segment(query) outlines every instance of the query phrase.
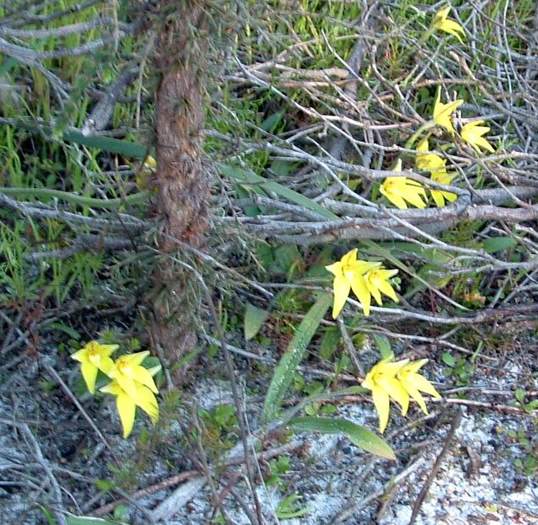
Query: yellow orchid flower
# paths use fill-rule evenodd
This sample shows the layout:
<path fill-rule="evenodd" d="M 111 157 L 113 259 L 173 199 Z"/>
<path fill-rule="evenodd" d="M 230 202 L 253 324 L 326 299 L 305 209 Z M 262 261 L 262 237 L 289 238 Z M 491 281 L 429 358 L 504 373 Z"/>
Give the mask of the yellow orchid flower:
<path fill-rule="evenodd" d="M 405 177 L 387 177 L 380 187 L 380 192 L 392 203 L 397 207 L 401 209 L 406 209 L 408 202 L 419 208 L 426 208 L 426 203 L 422 201 L 422 195 L 426 200 L 426 194 L 424 189 L 421 184 Z M 402 162 L 399 158 L 391 171 L 402 172 Z"/>
<path fill-rule="evenodd" d="M 119 385 L 131 399 L 136 399 L 138 383 L 145 386 L 154 393 L 157 394 L 158 390 L 153 379 L 151 372 L 144 368 L 141 364 L 145 358 L 149 355 L 149 351 L 136 352 L 138 353 L 124 355 L 118 358 L 115 363 L 113 368 L 107 374 L 111 379 L 115 379 Z"/>
<path fill-rule="evenodd" d="M 409 395 L 398 379 L 396 378 L 396 374 L 408 363 L 408 359 L 397 362 L 392 362 L 389 358 L 381 361 L 374 366 L 368 373 L 362 383 L 363 387 L 371 390 L 373 402 L 379 418 L 379 432 L 383 433 L 388 424 L 390 413 L 390 400 L 391 398 L 399 404 L 403 415 L 407 413 L 409 402 Z"/>
<path fill-rule="evenodd" d="M 437 91 L 436 97 L 433 110 L 433 119 L 435 124 L 445 129 L 450 135 L 454 135 L 455 131 L 452 122 L 451 117 L 454 112 L 464 101 L 462 98 L 445 104 L 440 101 L 440 86 Z"/>
<path fill-rule="evenodd" d="M 120 346 L 116 344 L 108 345 L 102 344 L 96 341 L 90 341 L 81 349 L 71 355 L 71 358 L 81 363 L 81 372 L 89 392 L 94 394 L 95 390 L 95 386 L 98 370 L 108 375 L 114 367 L 114 363 L 110 356 Z"/>
<path fill-rule="evenodd" d="M 440 169 L 445 167 L 446 159 L 434 153 L 431 153 L 429 149 L 429 142 L 427 138 L 420 141 L 416 148 L 417 153 L 415 161 L 415 166 L 419 169 L 427 171 L 431 171 Z"/>
<path fill-rule="evenodd" d="M 482 136 L 490 131 L 490 127 L 480 125 L 485 123 L 482 119 L 477 121 L 470 122 L 464 125 L 461 131 L 461 136 L 464 142 L 465 142 L 475 149 L 479 153 L 481 153 L 481 148 L 491 153 L 494 153 L 494 147 Z"/>
<path fill-rule="evenodd" d="M 379 266 L 381 263 L 362 261 L 357 259 L 357 249 L 353 249 L 345 254 L 339 261 L 325 267 L 327 271 L 334 275 L 333 286 L 334 300 L 332 314 L 333 318 L 337 317 L 341 311 L 352 289 L 361 304 L 364 311 L 365 315 L 369 315 L 370 307 L 370 295 L 363 275 L 370 270 Z"/>
<path fill-rule="evenodd" d="M 406 177 L 387 177 L 380 187 L 380 192 L 393 204 L 400 209 L 407 209 L 407 202 L 418 208 L 425 208 L 426 204 L 421 198 L 427 199 L 425 190 L 421 184 Z"/>
<path fill-rule="evenodd" d="M 381 267 L 370 270 L 364 277 L 369 292 L 374 298 L 377 304 L 380 306 L 382 305 L 382 300 L 381 293 L 392 299 L 394 302 L 398 302 L 398 298 L 390 283 L 389 279 L 398 273 L 398 270 L 388 270 Z"/>
<path fill-rule="evenodd" d="M 465 31 L 463 27 L 457 22 L 448 18 L 448 15 L 452 7 L 448 6 L 439 10 L 435 15 L 432 24 L 433 28 L 455 36 L 462 44 L 463 42 L 462 37 L 466 36 L 465 35 Z"/>
<path fill-rule="evenodd" d="M 418 373 L 418 370 L 429 361 L 426 359 L 422 359 L 417 361 L 411 362 L 398 369 L 396 375 L 396 379 L 398 380 L 409 395 L 420 407 L 425 414 L 429 414 L 424 400 L 420 392 L 424 392 L 435 398 L 440 399 L 440 395 L 428 380 Z"/>
<path fill-rule="evenodd" d="M 431 176 L 431 180 L 440 184 L 450 185 L 456 174 L 449 174 L 446 170 L 446 159 L 445 159 L 434 153 L 429 152 L 429 146 L 428 139 L 424 138 L 417 146 L 416 167 L 430 172 Z M 453 202 L 457 199 L 457 195 L 453 193 L 434 189 L 429 189 L 434 201 L 438 207 L 445 207 L 445 201 Z"/>
<path fill-rule="evenodd" d="M 159 417 L 159 410 L 158 403 L 154 394 L 149 388 L 140 383 L 136 382 L 134 389 L 135 396 L 129 395 L 120 385 L 116 379 L 100 389 L 101 392 L 108 393 L 116 396 L 116 407 L 119 415 L 123 430 L 123 437 L 127 438 L 131 433 L 136 415 L 136 406 L 140 407 L 143 411 L 147 413 L 154 425 Z"/>
<path fill-rule="evenodd" d="M 434 201 L 438 207 L 444 207 L 447 203 L 444 201 L 453 202 L 457 200 L 457 195 L 454 193 L 441 190 L 434 189 L 430 189 L 430 192 Z M 436 171 L 431 171 L 431 180 L 437 183 L 445 185 L 450 185 L 452 181 L 456 175 L 453 173 L 447 173 L 444 168 Z"/>
<path fill-rule="evenodd" d="M 382 434 L 387 426 L 390 414 L 390 398 L 400 405 L 402 416 L 406 415 L 408 410 L 410 398 L 417 402 L 423 411 L 428 414 L 425 402 L 420 392 L 424 392 L 436 398 L 441 397 L 430 382 L 417 372 L 429 360 L 425 359 L 411 362 L 407 359 L 395 362 L 390 357 L 376 364 L 368 373 L 362 383 L 363 387 L 372 391 L 372 397 L 379 419 L 379 430 Z"/>

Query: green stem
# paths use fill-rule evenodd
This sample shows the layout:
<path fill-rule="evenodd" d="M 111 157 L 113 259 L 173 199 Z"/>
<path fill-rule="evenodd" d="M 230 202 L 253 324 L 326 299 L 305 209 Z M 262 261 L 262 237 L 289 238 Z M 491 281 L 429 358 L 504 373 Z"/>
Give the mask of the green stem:
<path fill-rule="evenodd" d="M 0 193 L 10 196 L 17 197 L 34 197 L 38 199 L 46 199 L 55 198 L 66 201 L 72 204 L 93 208 L 112 209 L 118 209 L 127 205 L 141 204 L 147 201 L 148 197 L 148 192 L 141 192 L 120 198 L 102 199 L 77 195 L 72 193 L 54 189 L 36 188 L 0 187 Z"/>
<path fill-rule="evenodd" d="M 436 126 L 435 121 L 431 120 L 429 121 L 428 121 L 418 128 L 416 132 L 407 140 L 404 146 L 407 149 L 412 149 L 412 147 L 421 134 L 431 129 Z"/>

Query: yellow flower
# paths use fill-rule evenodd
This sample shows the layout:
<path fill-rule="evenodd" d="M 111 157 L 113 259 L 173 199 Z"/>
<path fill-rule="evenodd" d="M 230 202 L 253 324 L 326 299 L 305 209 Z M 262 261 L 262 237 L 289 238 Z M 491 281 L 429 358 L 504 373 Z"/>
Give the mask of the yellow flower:
<path fill-rule="evenodd" d="M 149 355 L 149 350 L 132 354 L 124 355 L 118 358 L 115 363 L 113 368 L 107 374 L 111 379 L 115 379 L 119 385 L 131 399 L 136 399 L 137 393 L 138 383 L 143 385 L 156 394 L 158 390 L 156 386 L 151 373 L 145 368 L 141 364 L 145 358 Z"/>
<path fill-rule="evenodd" d="M 452 7 L 448 6 L 441 9 L 435 14 L 432 24 L 432 28 L 445 32 L 454 36 L 463 44 L 462 36 L 465 37 L 465 31 L 463 27 L 458 23 L 453 20 L 447 18 L 451 8 Z"/>
<path fill-rule="evenodd" d="M 417 361 L 411 362 L 398 369 L 396 376 L 396 378 L 414 401 L 416 401 L 424 413 L 429 414 L 424 400 L 420 392 L 422 391 L 438 399 L 442 397 L 440 395 L 428 380 L 418 373 L 418 370 L 429 361 L 426 359 L 422 359 Z"/>
<path fill-rule="evenodd" d="M 380 192 L 392 203 L 397 207 L 401 209 L 407 209 L 407 202 L 418 208 L 425 208 L 426 204 L 422 199 L 422 198 L 426 199 L 426 193 L 421 184 L 405 177 L 387 177 L 380 187 Z"/>
<path fill-rule="evenodd" d="M 325 269 L 334 275 L 333 286 L 334 299 L 332 315 L 334 319 L 339 315 L 348 297 L 351 289 L 359 300 L 363 308 L 365 315 L 369 315 L 370 307 L 370 295 L 363 275 L 370 270 L 379 266 L 381 263 L 357 260 L 357 249 L 353 249 L 344 255 L 341 260 L 325 267 Z"/>
<path fill-rule="evenodd" d="M 382 434 L 387 426 L 390 414 L 390 398 L 400 405 L 402 415 L 406 415 L 408 410 L 410 398 L 417 402 L 422 410 L 427 414 L 427 408 L 423 397 L 420 392 L 424 392 L 436 398 L 441 397 L 430 382 L 417 372 L 429 360 L 425 359 L 411 362 L 407 359 L 395 362 L 388 358 L 376 364 L 367 374 L 362 386 L 372 391 L 372 396 L 379 420 L 379 430 Z"/>
<path fill-rule="evenodd" d="M 453 202 L 457 200 L 457 195 L 451 192 L 440 190 L 434 189 L 430 189 L 430 192 L 434 201 L 438 207 L 444 207 L 447 203 L 444 201 Z M 432 171 L 431 176 L 431 180 L 437 183 L 445 185 L 450 185 L 456 174 L 447 173 L 444 168 L 436 171 Z"/>
<path fill-rule="evenodd" d="M 446 170 L 446 160 L 435 153 L 430 153 L 428 139 L 424 138 L 417 146 L 416 167 L 431 172 L 431 180 L 440 184 L 450 185 L 456 174 L 449 174 Z M 434 189 L 429 189 L 432 197 L 438 207 L 445 207 L 445 201 L 453 202 L 457 199 L 457 195 L 453 193 Z"/>
<path fill-rule="evenodd" d="M 422 170 L 429 171 L 437 170 L 445 167 L 446 159 L 445 159 L 434 153 L 431 153 L 429 149 L 429 142 L 427 138 L 425 138 L 418 144 L 416 149 L 417 153 L 416 157 L 415 164 L 417 168 Z"/>
<path fill-rule="evenodd" d="M 99 370 L 108 375 L 115 366 L 110 356 L 119 346 L 115 344 L 113 345 L 105 345 L 95 341 L 91 341 L 85 345 L 82 349 L 72 354 L 71 358 L 81 363 L 81 372 L 89 392 L 93 394 L 95 391 L 95 384 L 98 371 Z"/>
<path fill-rule="evenodd" d="M 159 407 L 154 393 L 147 387 L 140 383 L 136 382 L 134 389 L 134 396 L 129 395 L 120 385 L 116 379 L 99 390 L 116 396 L 116 407 L 122 424 L 123 432 L 123 437 L 126 438 L 130 435 L 133 427 L 136 414 L 136 406 L 139 406 L 143 411 L 147 413 L 154 425 L 159 417 Z"/>
<path fill-rule="evenodd" d="M 391 298 L 394 302 L 398 302 L 398 298 L 390 283 L 389 279 L 398 273 L 398 270 L 388 270 L 381 267 L 370 270 L 366 273 L 365 278 L 368 291 L 374 298 L 380 307 L 382 303 L 381 293 Z"/>
<path fill-rule="evenodd" d="M 390 397 L 399 404 L 403 415 L 407 413 L 409 402 L 409 395 L 395 375 L 408 363 L 408 360 L 393 362 L 389 358 L 381 361 L 374 366 L 368 373 L 362 383 L 363 387 L 371 390 L 375 408 L 378 414 L 379 422 L 379 432 L 383 433 L 387 426 L 389 420 L 390 410 Z"/>
<path fill-rule="evenodd" d="M 433 110 L 433 119 L 435 124 L 447 130 L 449 134 L 453 135 L 455 131 L 451 119 L 452 113 L 465 101 L 462 99 L 458 99 L 452 102 L 445 104 L 440 101 L 440 86 L 437 91 L 436 97 Z"/>
<path fill-rule="evenodd" d="M 482 119 L 477 121 L 471 122 L 464 125 L 461 131 L 461 136 L 464 142 L 465 142 L 471 146 L 479 153 L 481 153 L 481 148 L 492 153 L 494 152 L 493 146 L 482 136 L 490 131 L 490 128 L 486 126 L 481 126 L 484 122 Z"/>

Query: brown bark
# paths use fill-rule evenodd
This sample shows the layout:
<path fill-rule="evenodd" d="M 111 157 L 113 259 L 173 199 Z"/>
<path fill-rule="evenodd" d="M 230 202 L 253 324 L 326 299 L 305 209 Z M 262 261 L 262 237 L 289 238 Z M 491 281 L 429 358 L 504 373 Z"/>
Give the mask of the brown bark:
<path fill-rule="evenodd" d="M 158 192 L 157 212 L 163 220 L 158 244 L 162 255 L 155 273 L 155 296 L 153 302 L 154 320 L 151 332 L 154 343 L 159 346 L 171 365 L 192 349 L 196 343 L 195 316 L 199 312 L 196 297 L 188 283 L 195 281 L 182 266 L 174 263 L 169 253 L 181 258 L 181 249 L 176 240 L 198 247 L 203 244 L 208 222 L 209 181 L 202 165 L 202 155 L 204 111 L 204 91 L 206 78 L 207 48 L 207 26 L 203 2 L 192 0 L 164 0 L 160 5 L 161 26 L 158 37 L 156 62 L 161 74 L 161 80 L 157 91 L 156 104 L 157 169 L 155 181 Z"/>

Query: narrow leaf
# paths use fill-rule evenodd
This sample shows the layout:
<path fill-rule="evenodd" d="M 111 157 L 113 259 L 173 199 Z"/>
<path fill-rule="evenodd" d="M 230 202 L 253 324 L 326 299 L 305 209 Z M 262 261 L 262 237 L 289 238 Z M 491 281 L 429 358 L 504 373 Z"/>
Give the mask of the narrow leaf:
<path fill-rule="evenodd" d="M 255 187 L 260 186 L 268 192 L 274 193 L 296 204 L 319 214 L 321 218 L 338 221 L 339 217 L 309 198 L 274 181 L 268 180 L 260 176 L 249 170 L 248 171 L 237 167 L 224 164 L 219 164 L 219 170 L 223 175 L 230 178 L 243 185 L 251 185 Z"/>
<path fill-rule="evenodd" d="M 300 432 L 316 432 L 332 434 L 341 433 L 347 436 L 350 441 L 358 447 L 368 452 L 386 459 L 395 460 L 396 457 L 391 447 L 381 438 L 374 433 L 363 426 L 354 423 L 346 419 L 341 418 L 303 417 L 299 417 L 290 421 L 289 426 L 294 430 Z"/>
<path fill-rule="evenodd" d="M 116 521 L 112 521 L 100 518 L 81 516 L 80 517 L 71 515 L 66 515 L 66 521 L 68 525 L 120 525 L 120 522 Z"/>
<path fill-rule="evenodd" d="M 323 293 L 307 313 L 297 329 L 288 347 L 287 351 L 282 357 L 276 368 L 267 393 L 264 405 L 263 416 L 266 421 L 273 419 L 276 415 L 286 393 L 292 382 L 296 370 L 303 358 L 310 342 L 332 302 L 332 295 Z"/>

